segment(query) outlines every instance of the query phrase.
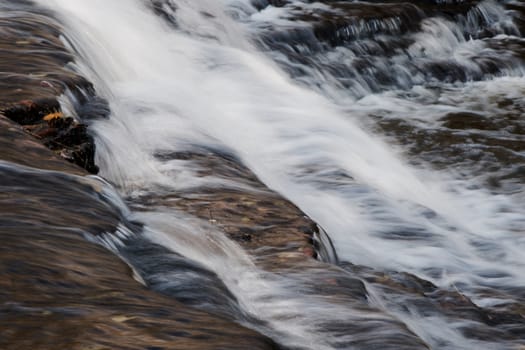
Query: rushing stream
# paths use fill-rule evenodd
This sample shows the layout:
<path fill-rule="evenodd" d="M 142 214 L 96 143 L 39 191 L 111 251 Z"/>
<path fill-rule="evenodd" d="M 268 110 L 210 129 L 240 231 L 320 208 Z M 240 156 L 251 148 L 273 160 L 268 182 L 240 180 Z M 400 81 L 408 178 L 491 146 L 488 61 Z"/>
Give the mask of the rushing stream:
<path fill-rule="evenodd" d="M 188 303 L 232 319 L 273 338 L 278 344 L 291 349 L 522 349 L 524 329 L 525 275 L 525 42 L 521 35 L 524 13 L 521 1 L 376 1 L 156 0 L 38 0 L 39 5 L 54 11 L 64 27 L 64 40 L 78 58 L 74 69 L 93 82 L 98 94 L 109 102 L 110 117 L 93 121 L 100 175 L 114 187 L 130 209 L 128 217 L 144 224 L 144 236 L 137 238 L 123 226 L 121 233 L 104 235 L 102 241 L 134 266 L 143 282 Z M 165 203 L 153 203 L 147 199 L 204 188 L 246 189 L 246 182 L 212 174 L 197 176 L 203 166 L 194 161 L 166 156 L 174 152 L 196 152 L 204 150 L 223 153 L 239 159 L 270 188 L 285 196 L 326 230 L 333 242 L 341 269 L 269 272 L 246 251 L 213 227 L 213 220 L 199 220 Z M 423 307 L 401 291 L 389 291 L 366 279 L 367 271 L 410 274 L 434 284 L 440 291 L 463 293 L 478 307 L 496 311 L 513 309 L 519 317 L 508 326 L 480 324 L 468 316 Z M 347 270 L 364 283 L 366 299 L 357 300 L 343 290 L 333 294 L 317 289 L 333 274 Z M 66 97 L 62 107 L 68 109 Z"/>

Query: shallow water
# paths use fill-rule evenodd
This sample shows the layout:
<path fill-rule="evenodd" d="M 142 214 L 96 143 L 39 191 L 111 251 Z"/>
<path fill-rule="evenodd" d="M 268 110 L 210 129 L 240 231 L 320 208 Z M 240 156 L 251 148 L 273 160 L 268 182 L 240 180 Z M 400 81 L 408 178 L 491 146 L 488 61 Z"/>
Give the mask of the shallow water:
<path fill-rule="evenodd" d="M 98 94 L 109 100 L 110 118 L 94 122 L 101 175 L 115 186 L 124 199 L 143 211 L 130 214 L 145 224 L 148 239 L 197 263 L 201 269 L 214 271 L 219 293 L 229 300 L 202 302 L 205 296 L 193 297 L 197 306 L 223 314 L 264 333 L 285 346 L 312 349 L 385 347 L 390 338 L 393 348 L 457 349 L 512 349 L 524 340 L 497 325 L 486 329 L 505 332 L 500 339 L 468 334 L 478 321 L 459 313 L 453 317 L 442 310 L 419 309 L 408 294 L 390 292 L 367 280 L 367 272 L 353 272 L 366 288 L 363 301 L 339 290 L 333 299 L 312 287 L 322 285 L 316 271 L 269 273 L 252 261 L 253 257 L 208 224 L 163 205 L 148 205 L 144 199 L 206 187 L 224 190 L 247 187 L 241 180 L 214 175 L 196 176 L 202 167 L 191 160 L 158 157 L 166 153 L 212 149 L 235 155 L 267 185 L 291 201 L 328 231 L 340 260 L 382 271 L 406 272 L 431 282 L 444 291 L 462 293 L 479 306 L 500 310 L 525 302 L 525 230 L 523 174 L 525 153 L 524 119 L 525 69 L 519 13 L 508 10 L 513 2 L 487 0 L 465 4 L 430 2 L 423 4 L 376 3 L 285 1 L 269 5 L 264 1 L 156 1 L 153 9 L 149 1 L 47 1 L 36 1 L 55 11 L 65 26 L 65 40 L 78 56 L 75 68 L 95 84 Z M 108 244 L 135 264 L 149 283 L 181 299 L 179 281 L 200 277 L 190 273 L 188 279 L 154 263 L 160 253 L 141 256 L 124 242 L 121 248 Z M 358 322 L 368 325 L 357 331 L 348 325 Z M 376 339 L 375 345 L 360 338 Z"/>

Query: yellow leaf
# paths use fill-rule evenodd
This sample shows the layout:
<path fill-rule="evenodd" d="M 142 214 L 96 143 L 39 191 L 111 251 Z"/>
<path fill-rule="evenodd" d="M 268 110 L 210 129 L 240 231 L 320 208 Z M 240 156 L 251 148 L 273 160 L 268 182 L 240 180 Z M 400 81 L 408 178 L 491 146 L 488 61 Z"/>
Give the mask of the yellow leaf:
<path fill-rule="evenodd" d="M 114 321 L 120 323 L 127 322 L 127 321 L 135 319 L 137 317 L 129 317 L 125 316 L 121 315 L 123 316 L 117 316 L 110 318 Z"/>
<path fill-rule="evenodd" d="M 48 114 L 45 116 L 43 118 L 44 121 L 50 121 L 56 119 L 64 117 L 62 116 L 64 115 L 60 112 L 57 112 Z"/>

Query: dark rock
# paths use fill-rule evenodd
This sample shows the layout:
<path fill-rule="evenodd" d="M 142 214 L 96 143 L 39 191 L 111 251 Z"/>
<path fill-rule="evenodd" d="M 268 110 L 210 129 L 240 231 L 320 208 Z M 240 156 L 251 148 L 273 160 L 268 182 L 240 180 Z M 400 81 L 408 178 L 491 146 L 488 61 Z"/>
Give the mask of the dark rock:
<path fill-rule="evenodd" d="M 45 115 L 60 111 L 60 106 L 57 100 L 53 98 L 44 98 L 33 101 L 28 100 L 19 102 L 19 103 L 9 108 L 3 110 L 4 115 L 10 119 L 22 125 L 34 124 L 42 122 L 42 119 Z"/>
<path fill-rule="evenodd" d="M 55 99 L 45 99 L 34 101 L 25 101 L 19 104 L 4 110 L 4 114 L 9 118 L 17 123 L 22 124 L 29 133 L 41 140 L 42 143 L 65 159 L 85 169 L 91 173 L 96 174 L 99 170 L 94 161 L 95 153 L 95 146 L 93 137 L 88 132 L 87 125 L 76 122 L 72 117 L 64 117 L 61 112 L 59 102 Z M 50 119 L 46 119 L 55 114 L 56 118 Z"/>

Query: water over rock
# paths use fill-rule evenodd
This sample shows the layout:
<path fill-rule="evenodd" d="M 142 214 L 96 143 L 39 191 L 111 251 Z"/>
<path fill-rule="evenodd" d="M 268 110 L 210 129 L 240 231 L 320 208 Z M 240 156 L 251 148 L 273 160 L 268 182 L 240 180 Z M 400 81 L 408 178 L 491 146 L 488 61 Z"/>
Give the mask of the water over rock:
<path fill-rule="evenodd" d="M 61 33 L 59 24 L 53 20 L 42 10 L 27 1 L 16 4 L 7 1 L 0 6 L 3 13 L 0 17 L 0 28 L 3 34 L 0 39 L 0 90 L 2 94 L 0 101 L 0 113 L 23 126 L 27 132 L 34 136 L 60 156 L 92 173 L 98 173 L 98 168 L 94 162 L 95 144 L 84 123 L 89 118 L 101 117 L 103 113 L 80 113 L 93 104 L 101 104 L 95 93 L 93 85 L 72 69 L 73 57 L 60 38 Z M 68 98 L 74 106 L 72 110 L 62 112 L 59 97 Z"/>
<path fill-rule="evenodd" d="M 87 81 L 64 66 L 73 59 L 59 40 L 60 31 L 55 21 L 28 1 L 1 3 L 0 27 L 7 35 L 1 38 L 0 70 L 5 78 L 0 85 L 0 105 L 4 115 L 0 114 L 0 212 L 0 237 L 3 241 L 0 254 L 0 343 L 1 349 L 79 349 L 279 349 L 273 341 L 226 319 L 192 308 L 148 289 L 125 262 L 106 248 L 96 243 L 98 235 L 122 231 L 140 234 L 141 226 L 126 219 L 125 209 L 107 184 L 99 179 L 88 177 L 86 171 L 95 172 L 93 140 L 86 130 L 86 126 L 61 111 L 56 97 L 68 90 L 77 95 L 80 106 L 85 106 L 94 91 Z"/>
<path fill-rule="evenodd" d="M 181 190 L 165 189 L 143 189 L 126 198 L 134 212 L 165 211 L 176 221 L 180 213 L 205 223 L 204 230 L 224 234 L 250 254 L 245 263 L 263 277 L 259 278 L 261 315 L 254 313 L 214 269 L 184 256 L 175 248 L 152 242 L 143 224 L 131 219 L 125 207 L 109 184 L 86 174 L 84 170 L 95 173 L 93 140 L 86 125 L 90 118 L 109 115 L 108 105 L 96 97 L 93 86 L 70 68 L 74 58 L 58 39 L 62 29 L 44 12 L 35 11 L 29 2 L 2 3 L 2 10 L 24 9 L 9 19 L 1 18 L 7 33 L 11 25 L 24 29 L 1 42 L 2 48 L 25 57 L 20 67 L 13 65 L 15 56 L 6 53 L 1 70 L 6 72 L 5 99 L 0 105 L 10 121 L 0 116 L 0 170 L 2 177 L 0 235 L 5 244 L 0 255 L 0 294 L 0 345 L 4 348 L 145 349 L 279 349 L 280 334 L 273 329 L 272 323 L 306 329 L 321 336 L 330 349 L 405 349 L 452 348 L 465 339 L 472 343 L 512 349 L 523 347 L 523 308 L 517 301 L 482 308 L 454 285 L 455 290 L 443 288 L 409 273 L 383 270 L 340 261 L 323 230 L 291 201 L 266 186 L 238 157 L 221 149 L 190 147 L 186 150 L 155 153 L 155 161 L 187 163 L 197 179 L 212 178 L 219 181 Z M 256 9 L 263 11 L 271 6 L 289 10 L 291 23 L 302 24 L 296 28 L 262 31 L 259 44 L 284 53 L 292 61 L 332 68 L 342 85 L 350 86 L 369 70 L 370 91 L 379 92 L 397 85 L 396 74 L 390 74 L 399 59 L 409 67 L 409 72 L 433 82 L 453 83 L 481 79 L 504 72 L 518 55 L 506 55 L 506 49 L 490 42 L 496 34 L 515 34 L 513 26 L 497 28 L 485 12 L 492 2 L 468 1 L 412 1 L 401 3 L 390 1 L 359 3 L 326 0 L 314 11 L 307 7 L 315 2 L 280 1 L 256 1 Z M 377 118 L 382 129 L 418 143 L 413 153 L 430 153 L 443 146 L 449 163 L 457 163 L 466 155 L 452 146 L 463 142 L 467 133 L 475 142 L 490 146 L 488 150 L 510 164 L 519 164 L 523 149 L 521 121 L 518 116 L 515 123 L 471 112 L 450 112 L 436 121 L 447 130 L 429 134 L 404 121 Z M 450 28 L 455 21 L 460 23 L 452 38 L 462 42 L 474 38 L 486 41 L 488 56 L 473 57 L 467 66 L 447 59 L 432 60 L 425 46 L 412 46 L 419 39 L 411 32 Z M 432 236 L 423 230 L 412 232 L 404 228 L 391 228 L 385 238 L 410 243 Z M 178 10 L 172 1 L 154 0 L 151 8 L 177 27 L 174 13 Z M 489 285 L 484 293 L 487 298 L 523 300 L 522 288 L 493 290 Z M 441 332 L 430 332 L 417 322 L 453 330 L 454 339 L 444 339 Z M 60 95 L 73 101 L 73 109 L 63 110 L 56 97 Z M 338 66 L 338 57 L 356 53 L 355 61 Z M 501 100 L 501 108 L 520 104 L 517 98 Z M 296 69 L 297 77 L 308 72 L 304 67 Z M 413 79 L 403 86 L 417 85 L 422 80 Z M 505 138 L 492 133 L 505 128 Z M 496 271 L 490 278 L 508 278 Z M 15 39 L 24 31 L 30 34 L 22 40 Z M 357 181 L 341 171 L 347 182 Z M 273 293 L 276 286 L 287 290 Z M 439 216 L 428 209 L 428 217 Z"/>

